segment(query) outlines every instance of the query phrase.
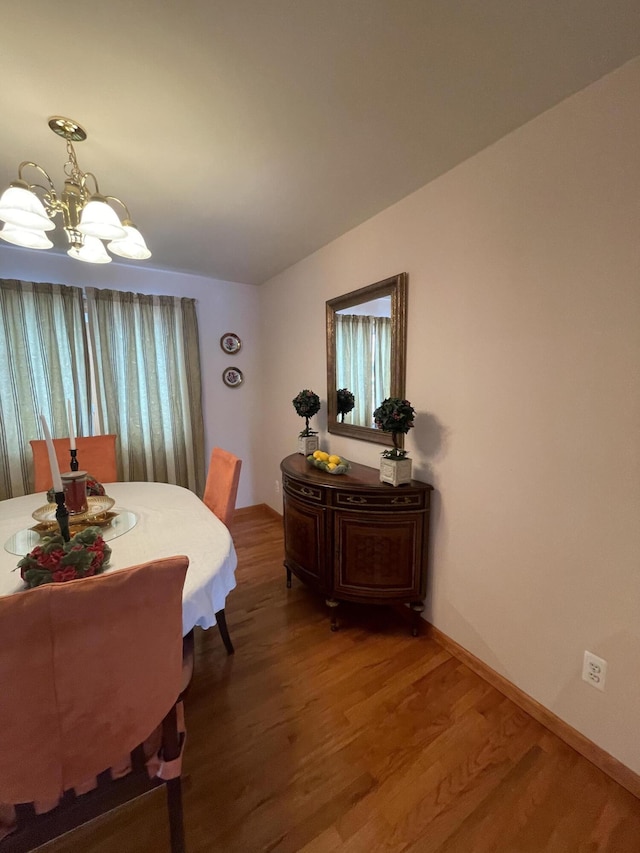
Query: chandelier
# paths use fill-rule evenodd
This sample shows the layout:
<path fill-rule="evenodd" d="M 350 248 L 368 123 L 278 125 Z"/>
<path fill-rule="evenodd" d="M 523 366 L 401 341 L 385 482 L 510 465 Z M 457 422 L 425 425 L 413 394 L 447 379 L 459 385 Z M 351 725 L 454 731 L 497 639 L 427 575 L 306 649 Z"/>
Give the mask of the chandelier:
<path fill-rule="evenodd" d="M 6 223 L 0 232 L 0 238 L 19 246 L 34 249 L 47 249 L 54 246 L 45 232 L 55 229 L 54 217 L 59 214 L 70 245 L 67 253 L 73 258 L 90 263 L 107 263 L 112 260 L 105 247 L 113 254 L 132 260 L 143 260 L 151 256 L 143 237 L 132 221 L 126 204 L 116 197 L 101 195 L 95 174 L 80 170 L 73 144 L 87 139 L 86 131 L 74 121 L 64 117 L 54 116 L 47 121 L 51 130 L 66 140 L 68 159 L 64 166 L 65 180 L 63 192 L 58 194 L 48 173 L 36 163 L 27 161 L 21 163 L 18 170 L 18 179 L 12 182 L 0 198 L 0 219 Z M 30 184 L 22 175 L 27 168 L 35 170 L 46 179 L 46 186 L 36 183 Z M 125 216 L 121 221 L 112 203 L 122 206 Z M 90 178 L 93 192 L 86 186 Z"/>

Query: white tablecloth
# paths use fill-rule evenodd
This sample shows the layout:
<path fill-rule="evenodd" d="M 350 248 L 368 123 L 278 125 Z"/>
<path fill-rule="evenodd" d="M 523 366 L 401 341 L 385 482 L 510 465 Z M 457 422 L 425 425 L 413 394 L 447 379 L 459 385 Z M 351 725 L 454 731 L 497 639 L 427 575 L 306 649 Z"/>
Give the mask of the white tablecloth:
<path fill-rule="evenodd" d="M 196 625 L 206 629 L 216 624 L 215 613 L 225 607 L 226 596 L 235 586 L 236 553 L 229 531 L 194 493 L 182 487 L 160 483 L 133 482 L 105 484 L 106 493 L 116 501 L 114 512 L 121 508 L 134 512 L 139 520 L 133 529 L 108 543 L 112 550 L 109 572 L 157 558 L 185 554 L 190 560 L 183 593 L 183 634 L 187 633 Z M 37 493 L 0 502 L 0 595 L 10 594 L 24 588 L 18 571 L 12 572 L 20 558 L 4 550 L 4 543 L 19 530 L 35 524 L 31 513 L 46 503 L 45 493 Z"/>

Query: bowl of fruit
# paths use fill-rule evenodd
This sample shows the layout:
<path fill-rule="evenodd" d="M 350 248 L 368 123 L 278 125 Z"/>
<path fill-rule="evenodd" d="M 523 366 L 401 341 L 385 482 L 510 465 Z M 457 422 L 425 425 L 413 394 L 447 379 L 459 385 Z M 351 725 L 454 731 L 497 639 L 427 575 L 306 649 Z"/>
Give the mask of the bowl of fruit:
<path fill-rule="evenodd" d="M 350 464 L 347 460 L 337 455 L 331 454 L 322 450 L 316 450 L 314 453 L 306 457 L 308 463 L 328 473 L 336 475 L 345 473 L 349 470 Z"/>

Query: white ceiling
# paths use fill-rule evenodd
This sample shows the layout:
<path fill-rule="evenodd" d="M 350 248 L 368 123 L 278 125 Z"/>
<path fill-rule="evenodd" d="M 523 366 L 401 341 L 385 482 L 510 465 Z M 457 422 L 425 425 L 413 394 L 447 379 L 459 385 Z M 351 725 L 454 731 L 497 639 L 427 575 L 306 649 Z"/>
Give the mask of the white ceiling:
<path fill-rule="evenodd" d="M 124 199 L 154 254 L 147 265 L 247 283 L 260 283 L 418 188 L 573 93 L 640 53 L 640 0 L 164 0 L 122 0 L 80 4 L 75 0 L 27 0 L 3 5 L 0 21 L 0 190 L 15 178 L 20 160 L 36 160 L 61 187 L 65 144 L 46 127 L 49 115 L 66 115 L 84 125 L 90 137 L 76 147 L 80 167 L 96 173 L 102 191 Z M 17 251 L 3 243 L 0 253 Z"/>

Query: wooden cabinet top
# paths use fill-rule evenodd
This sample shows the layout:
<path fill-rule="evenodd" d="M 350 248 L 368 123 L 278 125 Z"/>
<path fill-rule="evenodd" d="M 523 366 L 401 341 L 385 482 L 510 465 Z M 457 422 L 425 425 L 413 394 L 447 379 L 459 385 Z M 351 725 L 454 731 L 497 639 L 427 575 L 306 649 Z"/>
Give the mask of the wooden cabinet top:
<path fill-rule="evenodd" d="M 345 489 L 354 490 L 365 489 L 369 490 L 373 488 L 387 490 L 400 494 L 405 489 L 415 489 L 432 490 L 432 486 L 420 481 L 412 480 L 410 484 L 396 487 L 380 482 L 379 469 L 351 462 L 349 472 L 339 475 L 334 475 L 308 464 L 306 457 L 299 453 L 294 453 L 282 460 L 280 467 L 283 473 L 314 485 L 337 489 Z"/>

